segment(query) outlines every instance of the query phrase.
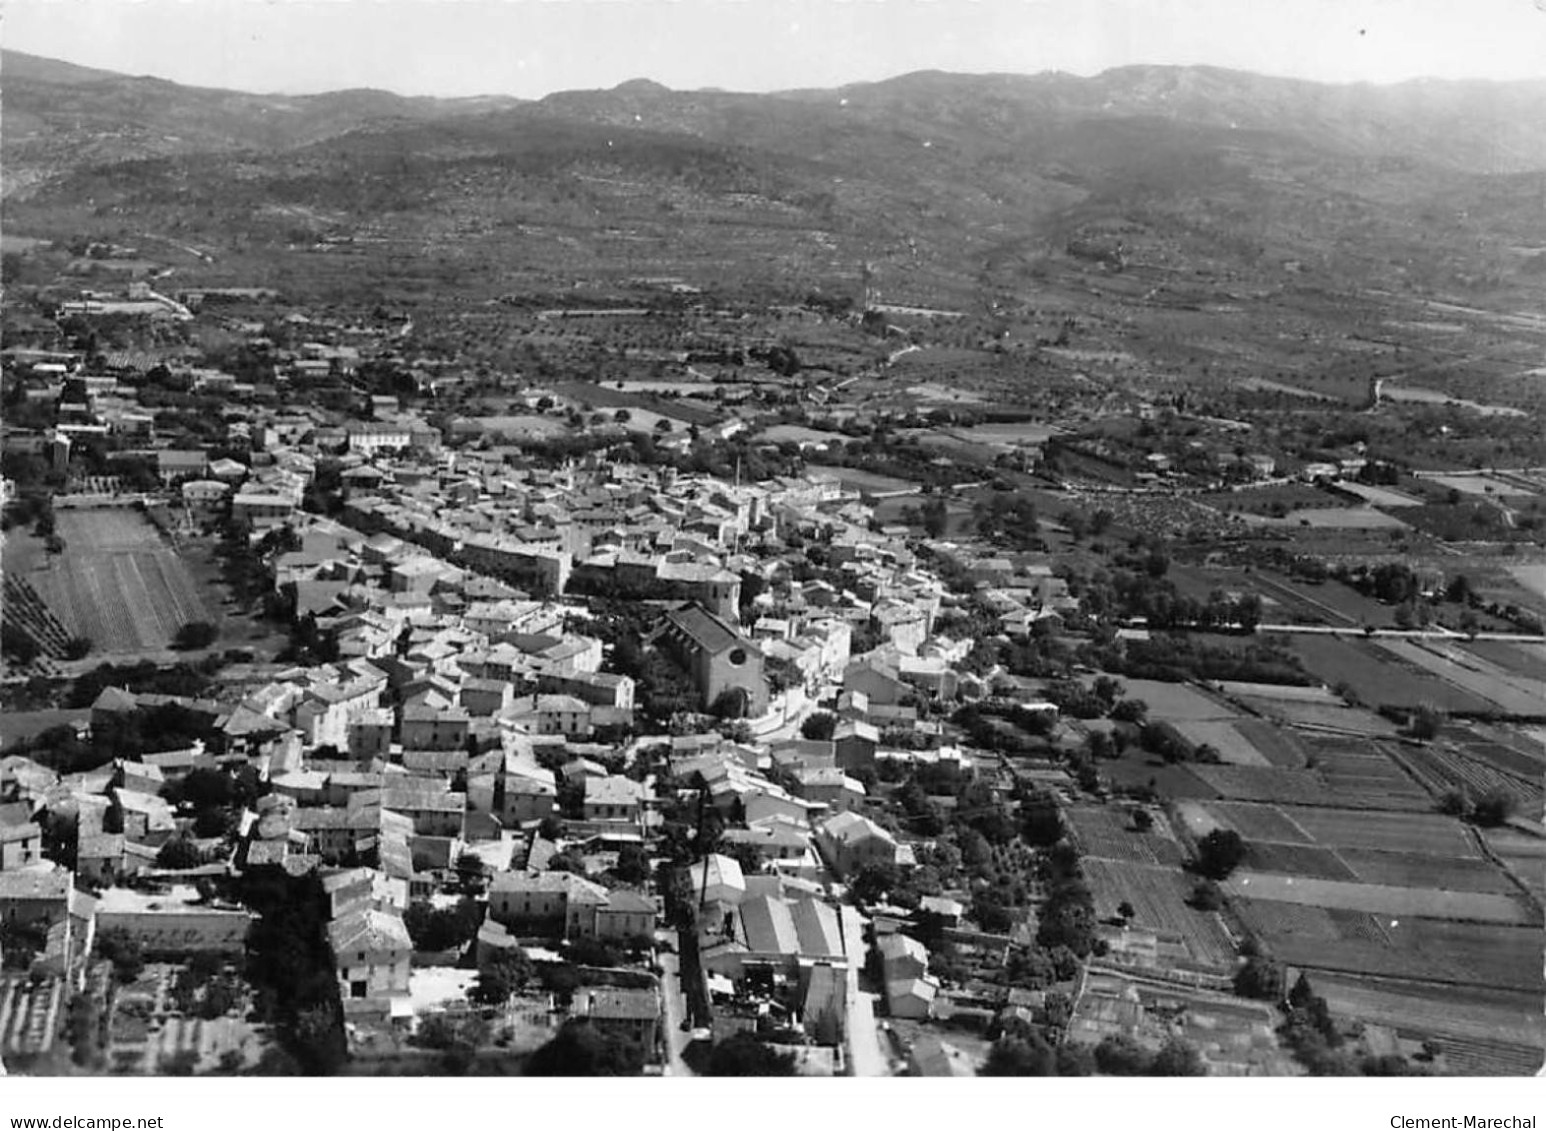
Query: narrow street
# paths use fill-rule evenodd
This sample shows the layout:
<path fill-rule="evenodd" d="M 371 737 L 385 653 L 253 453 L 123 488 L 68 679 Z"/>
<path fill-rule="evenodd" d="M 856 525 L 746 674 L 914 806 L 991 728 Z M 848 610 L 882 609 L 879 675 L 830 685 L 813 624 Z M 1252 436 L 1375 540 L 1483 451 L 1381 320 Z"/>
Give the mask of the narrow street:
<path fill-rule="evenodd" d="M 683 1030 L 686 1008 L 681 988 L 677 954 L 661 950 L 657 953 L 662 972 L 660 978 L 663 1012 L 662 1022 L 666 1056 L 662 1073 L 667 1076 L 692 1076 L 693 1074 L 682 1059 L 682 1051 L 690 1041 L 690 1033 Z"/>
<path fill-rule="evenodd" d="M 888 1060 L 882 1049 L 874 1013 L 874 995 L 861 990 L 859 977 L 867 950 L 863 940 L 865 921 L 854 906 L 844 905 L 841 910 L 845 943 L 848 955 L 847 1028 L 848 1054 L 852 1075 L 863 1077 L 889 1076 Z"/>

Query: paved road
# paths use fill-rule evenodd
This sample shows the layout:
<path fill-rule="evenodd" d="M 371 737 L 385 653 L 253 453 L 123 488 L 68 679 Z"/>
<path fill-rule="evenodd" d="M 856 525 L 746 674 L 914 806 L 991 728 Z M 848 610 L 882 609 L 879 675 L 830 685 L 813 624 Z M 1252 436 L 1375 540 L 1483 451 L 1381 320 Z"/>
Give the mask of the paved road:
<path fill-rule="evenodd" d="M 1309 634 L 1341 636 L 1355 639 L 1367 636 L 1462 641 L 1470 639 L 1519 643 L 1546 643 L 1546 636 L 1528 634 L 1493 632 L 1463 633 L 1438 627 L 1408 630 L 1396 629 L 1376 629 L 1370 634 L 1359 628 L 1318 625 L 1286 624 L 1258 624 L 1257 633 Z"/>
<path fill-rule="evenodd" d="M 847 1039 L 849 1062 L 853 1076 L 879 1077 L 889 1075 L 888 1061 L 881 1047 L 874 1012 L 874 995 L 860 990 L 859 975 L 867 949 L 863 941 L 864 921 L 855 907 L 844 905 L 841 910 L 846 947 L 848 952 Z"/>

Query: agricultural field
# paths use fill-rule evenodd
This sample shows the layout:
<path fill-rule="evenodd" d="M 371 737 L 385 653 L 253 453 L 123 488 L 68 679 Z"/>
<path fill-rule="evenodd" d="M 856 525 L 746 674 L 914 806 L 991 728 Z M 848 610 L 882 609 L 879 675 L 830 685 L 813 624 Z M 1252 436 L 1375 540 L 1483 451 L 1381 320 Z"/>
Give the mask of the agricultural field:
<path fill-rule="evenodd" d="M 1403 748 L 1397 756 L 1434 794 L 1442 794 L 1451 790 L 1463 790 L 1475 798 L 1496 789 L 1513 798 L 1517 809 L 1527 813 L 1539 813 L 1542 796 L 1541 780 L 1504 773 L 1485 761 L 1468 756 L 1457 747 L 1431 745 Z"/>
<path fill-rule="evenodd" d="M 1353 1017 L 1393 1029 L 1400 1037 L 1435 1038 L 1441 1049 L 1443 1071 L 1467 1075 L 1530 1075 L 1538 1071 L 1546 1054 L 1546 1019 L 1541 1016 L 1539 999 L 1529 995 L 1509 995 L 1497 1001 L 1471 991 L 1458 994 L 1454 987 L 1437 988 L 1402 982 L 1373 982 L 1323 974 L 1313 983 L 1334 1014 Z"/>
<path fill-rule="evenodd" d="M 1309 671 L 1328 685 L 1345 687 L 1365 703 L 1409 708 L 1421 705 L 1430 705 L 1455 713 L 1487 714 L 1496 710 L 1490 702 L 1407 662 L 1400 661 L 1390 652 L 1367 641 L 1353 641 L 1327 636 L 1299 635 L 1291 645 Z"/>
<path fill-rule="evenodd" d="M 1471 654 L 1519 677 L 1539 681 L 1546 680 L 1546 645 L 1522 642 L 1487 640 L 1477 640 L 1454 646 L 1457 652 Z"/>
<path fill-rule="evenodd" d="M 98 653 L 120 655 L 165 650 L 182 624 L 214 619 L 194 578 L 174 548 L 136 511 L 124 507 L 92 510 L 58 510 L 56 522 L 67 550 L 50 565 L 26 578 L 73 635 L 88 637 Z"/>
<path fill-rule="evenodd" d="M 1116 918 L 1119 905 L 1130 902 L 1135 912 L 1132 925 L 1176 937 L 1197 968 L 1225 972 L 1234 966 L 1235 948 L 1216 913 L 1193 910 L 1186 902 L 1195 884 L 1194 878 L 1178 868 L 1165 868 L 1087 858 L 1084 862 L 1085 875 L 1094 896 L 1096 913 L 1100 919 Z"/>
<path fill-rule="evenodd" d="M 1282 724 L 1351 735 L 1374 737 L 1395 737 L 1400 730 L 1394 723 L 1371 711 L 1360 708 L 1281 699 L 1241 698 L 1242 704 Z"/>
<path fill-rule="evenodd" d="M 1263 719 L 1245 718 L 1234 721 L 1230 724 L 1270 765 L 1280 769 L 1301 769 L 1307 764 L 1308 752 L 1304 743 L 1292 730 Z"/>
<path fill-rule="evenodd" d="M 1405 663 L 1424 670 L 1444 681 L 1493 705 L 1505 715 L 1530 717 L 1546 714 L 1546 702 L 1537 683 L 1509 672 L 1477 657 L 1468 657 L 1439 643 L 1426 645 L 1405 639 L 1381 638 L 1374 642 L 1378 648 Z"/>
<path fill-rule="evenodd" d="M 1200 837 L 1219 827 L 1234 829 L 1249 844 L 1258 841 L 1305 845 L 1313 845 L 1313 838 L 1296 824 L 1281 810 L 1275 806 L 1225 801 L 1203 804 L 1191 802 L 1178 803 L 1177 809 L 1191 834 Z"/>
<path fill-rule="evenodd" d="M 1246 865 L 1257 872 L 1285 874 L 1316 879 L 1351 881 L 1360 878 L 1338 853 L 1331 849 L 1312 845 L 1275 843 L 1267 841 L 1248 842 Z"/>
<path fill-rule="evenodd" d="M 1245 924 L 1280 961 L 1312 971 L 1328 971 L 1506 989 L 1538 994 L 1542 990 L 1540 928 L 1460 923 L 1411 917 L 1390 918 L 1359 911 L 1344 911 L 1244 897 L 1232 903 Z"/>
<path fill-rule="evenodd" d="M 1140 832 L 1134 827 L 1130 813 L 1125 807 L 1113 806 L 1080 806 L 1065 811 L 1084 857 L 1153 865 L 1177 866 L 1185 859 L 1185 853 L 1161 814 L 1148 832 Z"/>
<path fill-rule="evenodd" d="M 1432 806 L 1432 795 L 1413 780 L 1380 744 L 1361 741 L 1326 739 L 1315 743 L 1315 769 L 1339 802 L 1346 806 L 1425 811 Z"/>
<path fill-rule="evenodd" d="M 1445 891 L 1481 892 L 1512 895 L 1519 891 L 1519 887 L 1489 861 L 1473 858 L 1448 858 L 1416 853 L 1400 853 L 1375 850 L 1341 849 L 1336 856 L 1353 873 L 1351 877 L 1363 883 L 1416 888 L 1430 888 Z"/>
<path fill-rule="evenodd" d="M 1172 723 L 1174 729 L 1194 747 L 1206 744 L 1217 750 L 1224 762 L 1229 764 L 1269 768 L 1274 764 L 1231 722 L 1212 720 L 1194 720 Z"/>
<path fill-rule="evenodd" d="M 1360 911 L 1397 920 L 1417 916 L 1438 919 L 1517 926 L 1539 924 L 1540 915 L 1515 895 L 1483 892 L 1435 890 L 1239 870 L 1221 885 L 1227 893 L 1235 897 L 1346 911 Z"/>
<path fill-rule="evenodd" d="M 1481 834 L 1489 849 L 1538 900 L 1546 902 L 1546 840 L 1510 828 L 1486 830 Z"/>
<path fill-rule="evenodd" d="M 1292 820 L 1310 836 L 1314 842 L 1337 847 L 1425 853 L 1450 858 L 1471 858 L 1481 854 L 1458 819 L 1428 813 L 1390 813 L 1305 807 L 1293 809 Z"/>
<path fill-rule="evenodd" d="M 1253 766 L 1199 764 L 1192 767 L 1193 773 L 1228 799 L 1299 805 L 1332 805 L 1345 803 L 1343 799 L 1334 794 L 1313 771 L 1280 770 Z"/>
<path fill-rule="evenodd" d="M 1239 716 L 1239 712 L 1229 705 L 1187 685 L 1140 679 L 1124 680 L 1126 687 L 1125 697 L 1140 699 L 1149 706 L 1149 717 L 1174 722 L 1214 720 L 1231 720 Z"/>
<path fill-rule="evenodd" d="M 1224 491 L 1196 496 L 1198 501 L 1223 513 L 1236 513 L 1280 517 L 1302 511 L 1331 508 L 1340 505 L 1351 505 L 1349 501 L 1309 484 L 1291 482 L 1262 486 L 1248 486 L 1232 491 Z"/>
<path fill-rule="evenodd" d="M 1275 529 L 1308 527 L 1325 530 L 1406 530 L 1407 524 L 1391 515 L 1369 506 L 1347 506 L 1343 507 L 1320 507 L 1297 510 L 1281 518 L 1257 515 L 1246 515 L 1246 521 L 1254 525 Z"/>

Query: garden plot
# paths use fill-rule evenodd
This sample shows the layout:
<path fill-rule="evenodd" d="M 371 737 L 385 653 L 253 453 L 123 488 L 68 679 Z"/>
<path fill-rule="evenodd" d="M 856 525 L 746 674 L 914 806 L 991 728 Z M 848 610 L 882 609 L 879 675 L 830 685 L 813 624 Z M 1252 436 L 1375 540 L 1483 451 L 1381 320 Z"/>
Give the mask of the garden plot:
<path fill-rule="evenodd" d="M 1198 968 L 1219 971 L 1233 969 L 1236 949 L 1216 913 L 1196 911 L 1187 904 L 1196 880 L 1178 868 L 1164 868 L 1086 858 L 1082 866 L 1094 898 L 1097 917 L 1104 919 L 1115 918 L 1122 903 L 1130 903 L 1134 910 L 1133 925 L 1177 938 Z"/>
<path fill-rule="evenodd" d="M 1065 811 L 1084 856 L 1116 861 L 1169 866 L 1180 865 L 1186 853 L 1176 840 L 1162 815 L 1147 832 L 1139 832 L 1133 825 L 1131 815 L 1125 808 L 1114 806 L 1098 807 L 1076 807 Z"/>
<path fill-rule="evenodd" d="M 1379 916 L 1402 917 L 1419 916 L 1427 918 L 1521 926 L 1538 922 L 1538 917 L 1518 899 L 1505 895 L 1480 892 L 1444 891 L 1255 872 L 1237 872 L 1222 884 L 1225 891 L 1236 897 L 1320 907 L 1330 910 L 1360 911 Z"/>

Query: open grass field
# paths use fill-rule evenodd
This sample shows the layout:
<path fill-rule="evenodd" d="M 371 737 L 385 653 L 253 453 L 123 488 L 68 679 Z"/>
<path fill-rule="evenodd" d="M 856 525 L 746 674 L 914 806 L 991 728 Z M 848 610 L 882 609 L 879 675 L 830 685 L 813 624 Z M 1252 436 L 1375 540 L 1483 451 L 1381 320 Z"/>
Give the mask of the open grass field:
<path fill-rule="evenodd" d="M 1221 885 L 1231 896 L 1348 911 L 1359 911 L 1396 920 L 1411 916 L 1467 922 L 1522 926 L 1539 924 L 1539 915 L 1519 898 L 1499 893 L 1441 890 L 1365 883 L 1239 870 Z"/>
<path fill-rule="evenodd" d="M 1326 530 L 1402 530 L 1407 525 L 1393 516 L 1369 506 L 1349 506 L 1345 507 L 1318 507 L 1297 510 L 1282 519 L 1252 516 L 1246 520 L 1276 528 L 1309 527 Z"/>
<path fill-rule="evenodd" d="M 1184 860 L 1185 852 L 1162 818 L 1147 832 L 1139 832 L 1133 827 L 1130 814 L 1126 807 L 1114 806 L 1080 806 L 1065 811 L 1084 856 L 1109 860 L 1155 865 L 1176 866 Z"/>
<path fill-rule="evenodd" d="M 1271 768 L 1272 762 L 1231 722 L 1215 720 L 1193 720 L 1172 723 L 1179 734 L 1195 747 L 1205 744 L 1212 746 L 1227 764 Z"/>
<path fill-rule="evenodd" d="M 27 577 L 39 594 L 73 634 L 91 639 L 97 652 L 116 655 L 165 650 L 182 624 L 212 619 L 197 582 L 177 553 L 138 512 L 125 507 L 88 510 L 59 510 L 56 525 L 67 549 L 51 566 Z"/>
<path fill-rule="evenodd" d="M 1126 679 L 1126 697 L 1140 699 L 1148 705 L 1150 717 L 1173 722 L 1234 719 L 1241 713 L 1228 704 L 1187 685 L 1140 679 Z"/>
<path fill-rule="evenodd" d="M 1292 645 L 1307 669 L 1329 686 L 1345 685 L 1365 703 L 1409 708 L 1429 704 L 1454 713 L 1485 713 L 1496 710 L 1488 701 L 1441 678 L 1384 648 L 1371 641 L 1356 641 L 1326 636 L 1299 635 Z"/>
<path fill-rule="evenodd" d="M 824 466 L 818 469 L 823 473 L 839 480 L 845 489 L 853 490 L 865 494 L 890 494 L 914 492 L 919 491 L 919 483 L 882 475 L 855 468 Z"/>
<path fill-rule="evenodd" d="M 1216 913 L 1196 911 L 1185 903 L 1195 885 L 1195 879 L 1178 868 L 1162 868 L 1087 858 L 1083 866 L 1094 898 L 1097 917 L 1114 918 L 1121 902 L 1131 903 L 1135 911 L 1133 925 L 1178 937 L 1197 968 L 1222 972 L 1233 968 L 1235 950 Z"/>
<path fill-rule="evenodd" d="M 1492 640 L 1478 640 L 1452 646 L 1456 652 L 1469 654 L 1480 658 L 1506 671 L 1531 680 L 1546 681 L 1546 645 Z"/>
<path fill-rule="evenodd" d="M 1546 701 L 1538 684 L 1525 677 L 1512 675 L 1507 671 L 1477 657 L 1470 657 L 1441 643 L 1426 646 L 1407 639 L 1380 638 L 1376 643 L 1379 649 L 1392 655 L 1404 663 L 1423 670 L 1459 689 L 1493 705 L 1505 715 L 1532 717 L 1546 715 Z"/>

